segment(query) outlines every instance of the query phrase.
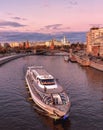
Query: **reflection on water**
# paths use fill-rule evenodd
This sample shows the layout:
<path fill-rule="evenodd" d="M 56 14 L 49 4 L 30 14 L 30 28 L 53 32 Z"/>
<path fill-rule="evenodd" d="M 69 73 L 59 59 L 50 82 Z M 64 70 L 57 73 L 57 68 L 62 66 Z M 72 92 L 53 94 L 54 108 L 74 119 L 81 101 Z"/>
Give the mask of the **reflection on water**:
<path fill-rule="evenodd" d="M 33 107 L 36 111 L 41 117 L 44 124 L 49 127 L 53 130 L 68 130 L 69 127 L 70 129 L 70 120 L 69 119 L 65 120 L 54 120 L 45 115 L 45 117 L 43 112 L 42 114 L 42 112 L 39 108 L 39 111 L 37 107 L 35 108 Z"/>
<path fill-rule="evenodd" d="M 95 84 L 96 82 L 98 82 L 96 83 L 101 82 L 102 79 L 103 81 L 103 72 L 99 71 L 95 69 L 91 68 L 89 68 L 89 67 L 85 69 L 86 72 L 88 76 L 88 78 L 87 76 L 88 80 L 91 80 L 89 81 Z"/>
<path fill-rule="evenodd" d="M 29 57 L 24 57 L 13 61 L 6 64 L 0 67 L 0 130 L 42 130 L 96 130 L 102 130 L 103 128 L 102 122 L 103 118 L 103 72 L 98 71 L 89 67 L 82 67 L 79 65 L 75 63 L 70 63 L 64 62 L 64 58 L 60 56 L 27 56 Z M 54 121 L 50 118 L 42 114 L 42 111 L 38 110 L 34 103 L 30 100 L 30 95 L 27 88 L 25 86 L 25 74 L 27 67 L 32 65 L 41 65 L 56 78 L 57 78 L 68 94 L 70 98 L 71 103 L 72 103 L 70 116 L 68 120 L 64 122 L 62 121 Z"/>

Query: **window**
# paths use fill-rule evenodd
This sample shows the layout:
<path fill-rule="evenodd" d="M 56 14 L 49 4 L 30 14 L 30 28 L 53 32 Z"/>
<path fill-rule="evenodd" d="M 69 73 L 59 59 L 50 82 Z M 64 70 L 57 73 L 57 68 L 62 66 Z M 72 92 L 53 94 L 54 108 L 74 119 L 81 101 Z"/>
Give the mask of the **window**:
<path fill-rule="evenodd" d="M 55 83 L 54 79 L 40 79 L 41 84 L 44 85 L 54 85 Z"/>

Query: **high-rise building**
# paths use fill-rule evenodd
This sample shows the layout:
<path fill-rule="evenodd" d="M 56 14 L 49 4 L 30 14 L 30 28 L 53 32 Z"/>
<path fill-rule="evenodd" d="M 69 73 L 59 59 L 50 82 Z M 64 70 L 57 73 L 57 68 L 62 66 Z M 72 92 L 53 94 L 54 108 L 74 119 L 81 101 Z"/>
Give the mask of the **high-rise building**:
<path fill-rule="evenodd" d="M 87 45 L 87 53 L 90 54 L 97 56 L 98 55 L 102 56 L 103 54 L 103 28 L 95 27 L 91 28 L 90 30 L 87 34 L 87 41 L 86 39 Z"/>

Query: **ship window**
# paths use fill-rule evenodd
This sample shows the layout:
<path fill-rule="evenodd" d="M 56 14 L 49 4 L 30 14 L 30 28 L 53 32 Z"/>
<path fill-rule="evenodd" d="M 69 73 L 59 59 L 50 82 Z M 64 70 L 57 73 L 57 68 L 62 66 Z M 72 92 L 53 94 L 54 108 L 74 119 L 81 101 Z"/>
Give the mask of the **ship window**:
<path fill-rule="evenodd" d="M 46 85 L 54 85 L 55 83 L 54 79 L 40 79 L 41 84 Z"/>

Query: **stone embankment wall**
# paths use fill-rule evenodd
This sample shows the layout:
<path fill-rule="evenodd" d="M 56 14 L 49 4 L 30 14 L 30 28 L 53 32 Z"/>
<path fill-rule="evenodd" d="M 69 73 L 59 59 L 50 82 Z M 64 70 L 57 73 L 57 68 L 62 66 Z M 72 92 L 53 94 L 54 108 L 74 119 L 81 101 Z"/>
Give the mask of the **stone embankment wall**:
<path fill-rule="evenodd" d="M 0 58 L 0 65 L 2 65 L 12 60 L 25 56 L 29 55 L 27 54 L 16 54 L 18 55 L 13 55 Z"/>

